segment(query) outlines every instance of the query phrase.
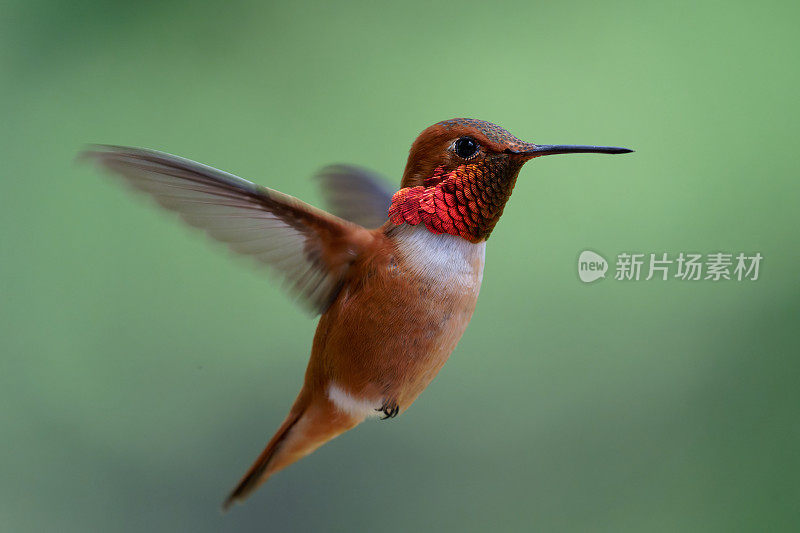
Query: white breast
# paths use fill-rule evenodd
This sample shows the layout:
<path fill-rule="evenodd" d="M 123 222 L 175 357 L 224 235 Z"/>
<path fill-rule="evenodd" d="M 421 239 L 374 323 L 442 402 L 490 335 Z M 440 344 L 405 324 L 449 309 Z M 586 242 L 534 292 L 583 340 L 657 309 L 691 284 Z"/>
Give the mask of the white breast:
<path fill-rule="evenodd" d="M 482 280 L 485 257 L 485 241 L 476 244 L 468 241 L 461 237 L 448 234 L 436 234 L 426 229 L 424 225 L 404 225 L 398 227 L 393 235 L 402 264 L 414 274 L 454 289 L 477 290 Z"/>

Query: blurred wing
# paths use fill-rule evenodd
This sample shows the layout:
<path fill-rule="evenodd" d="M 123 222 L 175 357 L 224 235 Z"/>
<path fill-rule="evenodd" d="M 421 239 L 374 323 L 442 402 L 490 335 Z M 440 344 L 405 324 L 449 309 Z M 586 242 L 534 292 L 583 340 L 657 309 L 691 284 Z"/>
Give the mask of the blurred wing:
<path fill-rule="evenodd" d="M 282 274 L 293 292 L 315 313 L 323 313 L 338 293 L 349 267 L 372 237 L 367 230 L 304 203 L 292 197 L 202 164 L 157 151 L 114 146 L 97 146 L 81 154 L 106 169 L 120 176 L 133 187 L 150 195 L 162 206 L 177 213 L 190 225 L 203 229 L 212 237 L 227 244 L 233 251 L 252 256 Z"/>
<path fill-rule="evenodd" d="M 316 176 L 320 180 L 323 193 L 328 208 L 336 215 L 367 228 L 375 228 L 379 227 L 388 220 L 388 211 L 392 196 L 397 189 L 391 188 L 379 175 L 363 168 L 346 165 L 333 165 L 321 169 Z"/>

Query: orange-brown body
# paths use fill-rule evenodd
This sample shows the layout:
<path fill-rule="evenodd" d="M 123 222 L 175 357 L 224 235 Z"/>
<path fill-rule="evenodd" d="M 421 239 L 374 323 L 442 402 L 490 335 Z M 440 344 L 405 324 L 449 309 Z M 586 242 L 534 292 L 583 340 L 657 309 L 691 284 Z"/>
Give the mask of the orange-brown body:
<path fill-rule="evenodd" d="M 433 379 L 451 354 L 466 328 L 474 311 L 483 274 L 485 243 L 472 243 L 450 234 L 435 235 L 421 227 L 387 225 L 371 232 L 372 240 L 351 268 L 352 275 L 318 323 L 303 387 L 286 420 L 265 451 L 242 480 L 240 487 L 247 487 L 247 492 L 231 494 L 237 500 L 258 486 L 254 478 L 262 482 L 272 474 L 311 452 L 330 439 L 354 427 L 369 416 L 385 412 L 391 416 L 406 410 Z"/>
<path fill-rule="evenodd" d="M 413 143 L 399 191 L 391 194 L 366 170 L 339 165 L 326 168 L 322 173 L 338 217 L 289 196 L 193 161 L 155 151 L 115 146 L 100 146 L 85 154 L 197 227 L 241 254 L 251 256 L 282 274 L 294 293 L 311 311 L 321 314 L 303 387 L 283 424 L 225 502 L 225 506 L 244 499 L 271 475 L 308 454 L 327 441 L 375 414 L 389 419 L 406 410 L 435 377 L 459 341 L 473 313 L 482 279 L 486 241 L 502 214 L 523 163 L 541 155 L 582 152 L 625 153 L 631 150 L 609 147 L 526 144 L 495 124 L 473 119 L 451 119 L 426 128 Z"/>

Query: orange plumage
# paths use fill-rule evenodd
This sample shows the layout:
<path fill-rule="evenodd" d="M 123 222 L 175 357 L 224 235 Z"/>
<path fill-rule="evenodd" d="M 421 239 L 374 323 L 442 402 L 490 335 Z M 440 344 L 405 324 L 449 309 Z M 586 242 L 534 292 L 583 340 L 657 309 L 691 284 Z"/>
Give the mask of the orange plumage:
<path fill-rule="evenodd" d="M 482 280 L 486 240 L 492 232 L 515 185 L 519 170 L 526 161 L 541 155 L 578 152 L 623 153 L 631 150 L 607 147 L 534 145 L 521 141 L 497 125 L 473 119 L 451 119 L 425 129 L 412 146 L 400 190 L 393 195 L 368 172 L 351 166 L 327 167 L 320 175 L 333 204 L 344 219 L 317 209 L 294 198 L 198 163 L 155 151 L 113 146 L 96 147 L 84 154 L 156 200 L 159 204 L 238 252 L 253 257 L 283 275 L 291 290 L 313 312 L 321 314 L 302 388 L 286 419 L 227 499 L 225 507 L 248 496 L 270 476 L 372 415 L 391 418 L 405 411 L 434 378 L 459 341 L 473 313 Z M 363 227 L 377 222 L 386 221 L 377 230 Z"/>

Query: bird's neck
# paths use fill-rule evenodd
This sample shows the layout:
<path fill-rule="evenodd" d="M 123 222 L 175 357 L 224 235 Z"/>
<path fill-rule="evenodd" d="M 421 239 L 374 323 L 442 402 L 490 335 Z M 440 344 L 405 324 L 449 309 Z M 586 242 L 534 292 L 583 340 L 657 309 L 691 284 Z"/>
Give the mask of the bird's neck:
<path fill-rule="evenodd" d="M 485 240 L 475 244 L 460 237 L 444 233 L 435 234 L 422 225 L 413 226 L 402 224 L 391 229 L 389 235 L 394 246 L 401 269 L 420 279 L 438 286 L 446 287 L 448 291 L 478 290 L 482 279 L 485 257 Z"/>
<path fill-rule="evenodd" d="M 430 232 L 437 234 L 448 234 L 460 237 L 474 243 L 486 240 L 494 228 L 513 189 L 519 169 L 499 168 L 484 164 L 478 165 L 464 164 L 452 170 L 437 167 L 429 178 L 424 180 L 424 186 L 404 187 L 393 195 L 389 210 L 389 219 L 394 224 L 422 225 Z"/>

